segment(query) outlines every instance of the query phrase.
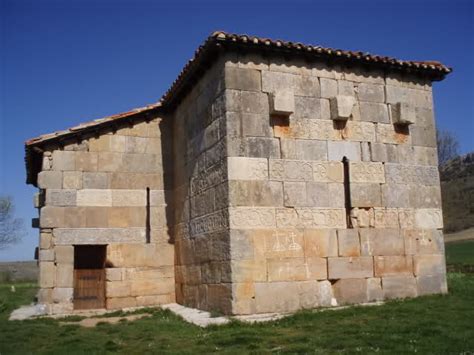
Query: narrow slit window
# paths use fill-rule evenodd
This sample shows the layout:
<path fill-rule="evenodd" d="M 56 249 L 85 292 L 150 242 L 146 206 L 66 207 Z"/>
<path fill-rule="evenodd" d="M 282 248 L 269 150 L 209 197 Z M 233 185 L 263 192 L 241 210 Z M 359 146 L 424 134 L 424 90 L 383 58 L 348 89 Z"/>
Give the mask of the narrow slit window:
<path fill-rule="evenodd" d="M 349 160 L 348 158 L 344 156 L 342 160 L 343 166 L 343 171 L 344 175 L 343 179 L 344 185 L 344 196 L 345 202 L 346 218 L 347 228 L 352 228 L 351 218 L 350 213 L 351 215 L 352 204 L 351 206 L 350 184 L 349 164 Z"/>
<path fill-rule="evenodd" d="M 150 189 L 148 186 L 146 189 L 146 243 L 149 244 L 151 239 L 151 231 L 150 212 Z"/>

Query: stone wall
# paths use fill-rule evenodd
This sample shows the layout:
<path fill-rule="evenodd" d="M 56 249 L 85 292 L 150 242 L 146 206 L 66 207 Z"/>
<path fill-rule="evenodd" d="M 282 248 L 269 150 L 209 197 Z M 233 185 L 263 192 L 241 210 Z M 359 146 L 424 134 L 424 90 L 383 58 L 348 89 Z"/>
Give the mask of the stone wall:
<path fill-rule="evenodd" d="M 224 65 L 222 61 L 218 61 L 194 86 L 179 104 L 173 115 L 173 184 L 174 188 L 173 201 L 173 225 L 176 251 L 176 295 L 178 303 L 201 309 L 226 313 L 231 313 L 231 289 L 228 220 L 228 194 L 226 148 L 226 130 L 225 97 L 223 93 Z"/>
<path fill-rule="evenodd" d="M 173 245 L 169 243 L 165 213 L 166 208 L 162 157 L 167 155 L 162 148 L 160 126 L 160 117 L 115 129 L 96 136 L 85 137 L 80 142 L 50 147 L 44 154 L 42 171 L 38 174 L 38 185 L 40 191 L 35 200 L 40 212 L 39 271 L 39 302 L 51 305 L 51 313 L 67 313 L 72 311 L 74 255 L 74 245 L 107 245 L 106 278 L 106 308 L 111 309 L 174 302 L 174 254 Z M 147 236 L 147 217 L 150 227 Z M 147 212 L 147 198 L 149 202 L 149 212 Z"/>
<path fill-rule="evenodd" d="M 238 314 L 290 311 L 302 308 L 364 302 L 432 293 L 446 292 L 442 221 L 431 86 L 430 82 L 410 77 L 387 76 L 377 71 L 367 72 L 357 68 L 346 69 L 286 59 L 262 57 L 247 54 L 229 56 L 225 66 L 225 83 L 229 193 L 230 248 L 232 279 L 232 312 Z M 343 157 L 348 159 L 348 197 L 345 192 Z M 350 196 L 350 206 L 346 211 L 346 201 Z"/>

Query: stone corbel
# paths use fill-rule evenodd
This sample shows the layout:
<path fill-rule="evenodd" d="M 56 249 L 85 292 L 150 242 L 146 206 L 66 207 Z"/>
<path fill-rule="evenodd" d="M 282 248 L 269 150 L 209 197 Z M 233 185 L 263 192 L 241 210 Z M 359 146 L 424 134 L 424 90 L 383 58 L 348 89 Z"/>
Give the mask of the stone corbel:
<path fill-rule="evenodd" d="M 294 93 L 288 90 L 280 90 L 269 94 L 270 110 L 270 114 L 274 115 L 285 116 L 289 116 L 294 112 L 295 108 Z"/>
<path fill-rule="evenodd" d="M 416 123 L 416 117 L 415 110 L 413 106 L 406 103 L 399 102 L 394 105 L 391 105 L 391 110 L 392 122 L 397 125 L 406 126 Z"/>
<path fill-rule="evenodd" d="M 352 113 L 353 107 L 355 103 L 355 97 L 342 95 L 337 95 L 337 96 L 330 98 L 330 109 L 331 119 L 339 121 L 347 121 L 350 117 Z"/>

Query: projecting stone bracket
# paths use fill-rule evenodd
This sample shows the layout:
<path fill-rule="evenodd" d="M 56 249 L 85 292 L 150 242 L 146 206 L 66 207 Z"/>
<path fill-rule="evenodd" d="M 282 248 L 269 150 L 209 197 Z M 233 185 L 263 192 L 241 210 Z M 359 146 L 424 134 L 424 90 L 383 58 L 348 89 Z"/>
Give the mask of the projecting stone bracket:
<path fill-rule="evenodd" d="M 395 125 L 405 126 L 416 123 L 416 115 L 414 107 L 408 104 L 399 102 L 394 105 L 391 105 L 391 111 L 392 121 Z"/>
<path fill-rule="evenodd" d="M 330 111 L 331 119 L 338 121 L 347 121 L 350 117 L 352 113 L 353 107 L 355 103 L 355 98 L 352 96 L 337 95 L 337 96 L 330 98 Z"/>
<path fill-rule="evenodd" d="M 270 112 L 273 115 L 288 116 L 295 111 L 295 106 L 294 93 L 289 90 L 280 90 L 269 94 Z"/>

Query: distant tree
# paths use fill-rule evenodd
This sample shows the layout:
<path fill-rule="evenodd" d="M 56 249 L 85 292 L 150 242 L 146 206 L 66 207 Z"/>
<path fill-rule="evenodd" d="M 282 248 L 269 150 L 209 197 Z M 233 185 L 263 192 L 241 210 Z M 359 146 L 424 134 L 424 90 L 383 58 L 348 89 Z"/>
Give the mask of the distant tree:
<path fill-rule="evenodd" d="M 0 250 L 5 249 L 12 244 L 18 243 L 23 236 L 24 229 L 23 228 L 23 221 L 19 218 L 15 218 L 14 213 L 14 204 L 11 197 L 7 196 L 0 196 Z"/>
<path fill-rule="evenodd" d="M 443 166 L 446 162 L 459 156 L 459 142 L 456 136 L 452 132 L 445 130 L 440 130 L 438 129 L 436 133 L 438 152 L 438 162 L 439 166 Z"/>

